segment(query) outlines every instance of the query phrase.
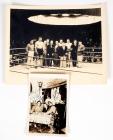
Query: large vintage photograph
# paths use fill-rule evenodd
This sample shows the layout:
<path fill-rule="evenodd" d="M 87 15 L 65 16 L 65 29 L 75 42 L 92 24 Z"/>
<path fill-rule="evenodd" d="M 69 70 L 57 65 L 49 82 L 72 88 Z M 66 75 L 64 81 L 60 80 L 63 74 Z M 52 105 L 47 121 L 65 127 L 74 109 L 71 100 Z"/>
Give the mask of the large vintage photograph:
<path fill-rule="evenodd" d="M 57 74 L 51 74 L 49 75 L 53 78 L 48 78 L 48 75 L 46 74 L 31 74 L 29 80 L 29 121 L 29 132 L 32 133 L 38 133 L 57 134 L 66 134 L 67 132 L 67 98 L 68 86 L 68 82 L 67 75 Z M 60 78 L 57 77 L 59 76 Z"/>
<path fill-rule="evenodd" d="M 23 7 L 19 6 L 10 8 L 9 14 L 10 18 L 10 27 L 9 32 L 10 30 L 9 47 L 9 58 L 8 63 L 9 61 L 8 69 L 6 69 L 10 71 L 10 75 L 21 75 L 21 78 L 23 73 L 26 74 L 30 71 L 36 71 L 34 72 L 45 71 L 67 71 L 72 73 L 79 78 L 86 76 L 84 78 L 91 77 L 88 79 L 97 78 L 97 81 L 101 79 L 100 83 L 105 80 L 105 55 L 103 55 L 105 49 L 103 39 L 103 28 L 104 22 L 103 18 L 102 5 L 95 5 L 91 6 L 87 5 L 86 6 L 82 6 L 78 8 L 69 6 L 69 8 L 51 7 L 50 8 L 45 6 L 44 8 L 40 6 L 36 8 L 35 6 L 29 7 L 25 6 Z"/>

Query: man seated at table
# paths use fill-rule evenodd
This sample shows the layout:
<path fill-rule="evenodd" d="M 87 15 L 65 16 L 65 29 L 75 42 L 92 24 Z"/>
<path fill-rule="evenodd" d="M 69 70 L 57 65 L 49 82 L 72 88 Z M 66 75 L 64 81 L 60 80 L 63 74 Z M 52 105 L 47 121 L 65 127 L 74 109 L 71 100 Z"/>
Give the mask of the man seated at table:
<path fill-rule="evenodd" d="M 48 101 L 47 106 L 48 104 L 47 111 L 45 114 L 49 115 L 53 115 L 57 114 L 57 109 L 56 111 L 55 103 L 51 102 L 53 101 Z"/>
<path fill-rule="evenodd" d="M 47 104 L 47 112 L 44 113 L 47 115 L 51 115 L 52 116 L 51 119 L 51 123 L 49 125 L 50 129 L 49 133 L 54 133 L 55 132 L 54 127 L 55 116 L 57 115 L 57 109 L 56 109 L 54 101 L 53 102 L 50 98 L 50 100 L 48 100 L 46 104 Z"/>

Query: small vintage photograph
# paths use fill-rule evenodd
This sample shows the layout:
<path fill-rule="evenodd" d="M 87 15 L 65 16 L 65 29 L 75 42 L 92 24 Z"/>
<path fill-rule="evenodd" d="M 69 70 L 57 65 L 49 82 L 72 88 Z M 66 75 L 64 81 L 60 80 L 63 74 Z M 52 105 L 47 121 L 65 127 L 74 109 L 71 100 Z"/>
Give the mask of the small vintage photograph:
<path fill-rule="evenodd" d="M 68 81 L 68 75 L 62 74 L 30 74 L 29 79 L 29 108 L 28 125 L 29 133 L 38 133 L 57 134 L 67 134 L 67 112 L 68 106 L 67 108 Z"/>
<path fill-rule="evenodd" d="M 9 46 L 7 55 L 8 57 L 6 69 L 9 73 L 8 72 L 6 79 L 9 75 L 10 79 L 12 79 L 12 75 L 16 77 L 16 79 L 21 79 L 25 78 L 25 74 L 29 73 L 29 71 L 41 72 L 50 71 L 67 71 L 72 73 L 80 79 L 83 78 L 84 84 L 87 80 L 89 84 L 90 81 L 96 82 L 96 80 L 100 82 L 105 81 L 106 67 L 105 68 L 106 58 L 105 43 L 106 39 L 105 36 L 106 32 L 104 32 L 105 28 L 104 15 L 105 17 L 105 11 L 102 4 L 98 5 L 82 5 L 69 7 L 61 6 L 57 7 L 53 6 L 21 6 L 18 5 L 9 7 L 8 11 L 8 15 L 7 22 L 9 18 L 9 23 L 7 23 L 9 33 L 7 46 Z M 72 77 L 73 81 L 77 79 Z"/>

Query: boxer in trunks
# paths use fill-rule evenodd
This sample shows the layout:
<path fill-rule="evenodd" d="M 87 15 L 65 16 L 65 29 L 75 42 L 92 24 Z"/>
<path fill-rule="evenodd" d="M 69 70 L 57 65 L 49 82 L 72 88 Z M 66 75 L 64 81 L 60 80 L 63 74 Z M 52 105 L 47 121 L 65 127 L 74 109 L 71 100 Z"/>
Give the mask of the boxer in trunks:
<path fill-rule="evenodd" d="M 71 44 L 70 39 L 67 39 L 67 41 L 65 45 L 66 45 L 67 49 L 67 66 L 70 67 L 72 65 L 70 59 L 71 61 L 71 50 L 72 42 Z"/>
<path fill-rule="evenodd" d="M 36 62 L 36 66 L 40 66 L 39 67 L 43 65 L 43 52 L 44 44 L 42 40 L 42 37 L 39 37 L 38 41 L 35 42 L 35 49 L 36 59 L 37 57 Z"/>

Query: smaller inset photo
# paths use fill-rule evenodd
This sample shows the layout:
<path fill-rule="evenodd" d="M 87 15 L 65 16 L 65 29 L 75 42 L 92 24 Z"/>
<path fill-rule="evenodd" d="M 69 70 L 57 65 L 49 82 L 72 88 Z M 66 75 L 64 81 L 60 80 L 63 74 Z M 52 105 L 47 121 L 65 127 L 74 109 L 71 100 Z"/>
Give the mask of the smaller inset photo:
<path fill-rule="evenodd" d="M 29 133 L 38 133 L 57 134 L 67 134 L 67 128 L 68 124 L 67 122 L 68 118 L 67 116 L 68 106 L 68 102 L 67 97 L 68 97 L 67 93 L 69 92 L 69 75 L 67 74 L 40 74 L 33 73 L 29 74 L 29 108 L 28 125 Z"/>

